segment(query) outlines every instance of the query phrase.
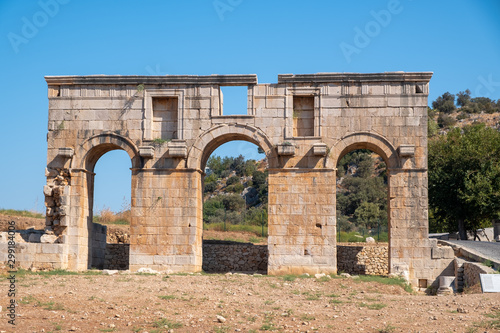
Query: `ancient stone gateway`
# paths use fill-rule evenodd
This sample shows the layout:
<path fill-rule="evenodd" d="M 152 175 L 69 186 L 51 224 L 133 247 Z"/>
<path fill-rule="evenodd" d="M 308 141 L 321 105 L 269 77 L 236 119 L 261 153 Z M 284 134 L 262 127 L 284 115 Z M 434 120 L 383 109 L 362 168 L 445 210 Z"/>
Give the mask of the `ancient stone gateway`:
<path fill-rule="evenodd" d="M 361 148 L 371 149 L 385 159 L 389 175 L 389 271 L 406 274 L 412 283 L 432 282 L 451 261 L 428 237 L 427 159 L 427 107 L 428 85 L 432 73 L 391 72 L 378 74 L 324 73 L 305 75 L 279 74 L 277 84 L 258 84 L 256 75 L 166 76 L 48 76 L 49 118 L 46 195 L 47 215 L 47 231 L 53 231 L 62 245 L 58 266 L 72 270 L 85 270 L 103 261 L 103 252 L 92 219 L 94 167 L 99 158 L 108 151 L 122 149 L 130 156 L 132 169 L 130 268 L 134 271 L 142 267 L 164 270 L 191 272 L 202 270 L 202 180 L 207 159 L 218 146 L 232 140 L 247 140 L 263 149 L 269 161 L 269 265 L 269 274 L 336 272 L 336 162 L 348 152 Z M 220 86 L 248 86 L 247 115 L 224 115 Z"/>

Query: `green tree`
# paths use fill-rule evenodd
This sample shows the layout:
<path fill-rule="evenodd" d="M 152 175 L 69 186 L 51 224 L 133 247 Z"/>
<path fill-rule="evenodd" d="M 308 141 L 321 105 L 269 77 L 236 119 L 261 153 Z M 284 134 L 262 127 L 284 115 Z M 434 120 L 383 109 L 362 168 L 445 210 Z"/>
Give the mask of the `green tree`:
<path fill-rule="evenodd" d="M 207 164 L 207 166 L 212 172 L 215 176 L 216 178 L 220 178 L 220 174 L 223 169 L 222 164 L 222 160 L 220 156 L 212 156 L 208 159 Z"/>
<path fill-rule="evenodd" d="M 234 194 L 228 194 L 230 195 L 225 195 L 221 196 L 222 198 L 222 202 L 226 210 L 239 212 L 246 207 L 246 205 L 245 201 L 240 195 Z"/>
<path fill-rule="evenodd" d="M 458 93 L 457 96 L 457 104 L 459 107 L 463 107 L 467 105 L 470 101 L 471 99 L 471 95 L 470 97 L 471 92 L 469 89 L 465 89 L 467 90 Z"/>
<path fill-rule="evenodd" d="M 254 160 L 247 160 L 245 163 L 244 171 L 244 175 L 247 176 L 252 176 L 255 171 L 257 171 L 256 161 Z"/>
<path fill-rule="evenodd" d="M 211 183 L 206 183 L 204 188 L 204 192 L 207 193 L 211 193 L 215 191 L 217 187 L 216 183 L 214 182 L 209 182 Z"/>
<path fill-rule="evenodd" d="M 244 175 L 245 165 L 245 157 L 240 154 L 236 159 L 235 157 L 230 165 L 230 169 L 236 172 L 236 175 L 240 177 Z"/>
<path fill-rule="evenodd" d="M 253 186 L 258 192 L 259 194 L 259 201 L 265 203 L 267 203 L 268 192 L 267 177 L 267 173 L 259 171 L 255 171 L 252 176 Z"/>
<path fill-rule="evenodd" d="M 500 217 L 500 132 L 486 127 L 483 123 L 461 129 L 457 128 L 452 130 L 445 136 L 433 138 L 429 142 L 429 152 L 428 156 L 429 172 L 429 202 L 433 217 L 434 228 L 450 231 L 458 230 L 461 239 L 467 239 L 467 231 L 473 232 Z"/>
<path fill-rule="evenodd" d="M 356 150 L 345 155 L 338 163 L 338 172 L 343 178 L 338 187 L 337 194 L 337 222 L 342 231 L 350 231 L 355 225 L 348 220 L 356 221 L 358 227 L 371 228 L 379 224 L 385 225 L 387 222 L 387 175 L 386 164 L 380 159 L 376 169 L 373 156 L 370 150 Z M 355 170 L 354 174 L 346 173 L 345 170 Z"/>
<path fill-rule="evenodd" d="M 456 110 L 455 102 L 455 95 L 452 94 L 448 92 L 445 92 L 442 96 L 438 97 L 435 101 L 432 102 L 432 107 L 440 112 L 446 113 L 450 113 Z"/>
<path fill-rule="evenodd" d="M 362 202 L 356 210 L 355 209 L 354 215 L 356 218 L 357 222 L 363 225 L 368 228 L 372 228 L 377 226 L 380 220 L 381 212 L 378 204 L 370 202 Z"/>

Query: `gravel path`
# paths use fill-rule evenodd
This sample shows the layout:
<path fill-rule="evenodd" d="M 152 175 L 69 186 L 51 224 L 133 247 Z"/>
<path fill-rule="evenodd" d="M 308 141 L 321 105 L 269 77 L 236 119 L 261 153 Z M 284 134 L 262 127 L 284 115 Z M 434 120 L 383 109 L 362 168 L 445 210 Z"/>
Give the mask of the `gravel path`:
<path fill-rule="evenodd" d="M 452 240 L 447 240 L 447 242 L 452 243 L 481 254 L 492 259 L 496 261 L 500 261 L 500 242 L 484 242 L 474 241 Z"/>

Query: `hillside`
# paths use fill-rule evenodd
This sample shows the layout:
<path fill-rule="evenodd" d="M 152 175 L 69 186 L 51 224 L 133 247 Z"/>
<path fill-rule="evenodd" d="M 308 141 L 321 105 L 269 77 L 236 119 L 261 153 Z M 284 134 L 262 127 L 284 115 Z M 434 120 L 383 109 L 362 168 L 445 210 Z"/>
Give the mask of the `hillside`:
<path fill-rule="evenodd" d="M 428 108 L 429 121 L 428 132 L 429 136 L 433 136 L 437 134 L 446 134 L 452 128 L 457 127 L 461 128 L 478 123 L 483 123 L 488 127 L 500 130 L 500 100 L 495 101 L 487 97 L 471 97 L 471 93 L 468 89 L 455 95 L 447 92 L 432 102 L 432 108 Z"/>

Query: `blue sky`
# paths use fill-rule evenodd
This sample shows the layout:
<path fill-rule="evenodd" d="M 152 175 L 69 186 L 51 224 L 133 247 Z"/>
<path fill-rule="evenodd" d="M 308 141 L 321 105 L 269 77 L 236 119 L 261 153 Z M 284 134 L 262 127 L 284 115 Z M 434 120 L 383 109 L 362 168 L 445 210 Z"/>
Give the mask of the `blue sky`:
<path fill-rule="evenodd" d="M 44 210 L 42 188 L 45 182 L 46 144 L 48 105 L 45 75 L 80 75 L 101 74 L 146 75 L 186 74 L 199 75 L 222 74 L 257 74 L 260 83 L 275 83 L 279 73 L 416 71 L 432 71 L 429 102 L 448 90 L 453 93 L 470 88 L 472 94 L 500 99 L 500 1 L 434 1 L 430 0 L 336 1 L 280 1 L 240 0 L 174 1 L 100 1 L 55 0 L 27 1 L 1 0 L 0 5 L 0 65 L 1 119 L 0 208 Z M 123 151 L 105 154 L 96 166 L 97 180 L 95 194 L 97 209 L 107 206 L 116 211 L 130 198 L 130 163 Z M 222 155 L 243 153 L 254 159 L 256 148 L 237 142 L 223 146 L 216 151 Z M 225 109 L 238 109 L 231 100 L 225 100 Z"/>

